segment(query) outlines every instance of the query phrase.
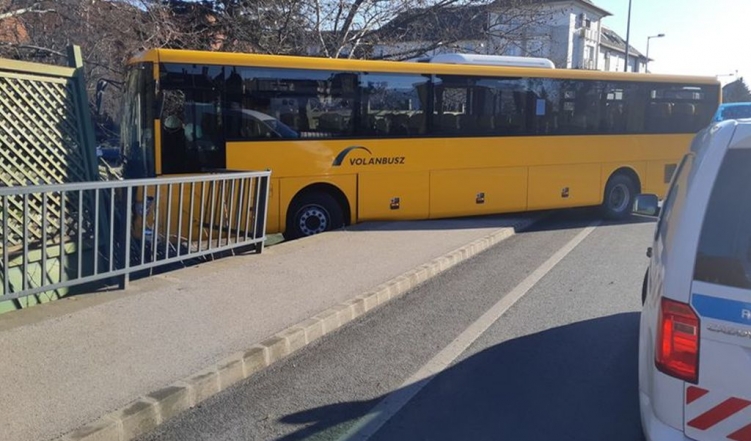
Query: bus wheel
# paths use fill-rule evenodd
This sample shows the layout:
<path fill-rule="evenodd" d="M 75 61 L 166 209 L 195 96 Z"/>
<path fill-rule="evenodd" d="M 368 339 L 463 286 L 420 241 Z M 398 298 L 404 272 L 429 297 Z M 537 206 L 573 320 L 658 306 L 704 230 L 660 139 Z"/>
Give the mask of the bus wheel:
<path fill-rule="evenodd" d="M 286 230 L 284 234 L 286 239 L 292 239 L 309 236 L 342 227 L 344 224 L 344 218 L 342 209 L 337 202 L 334 197 L 327 193 L 317 192 L 297 197 L 290 207 L 287 222 Z"/>
<path fill-rule="evenodd" d="M 626 218 L 631 212 L 636 194 L 636 186 L 631 178 L 623 174 L 618 174 L 611 177 L 606 186 L 602 209 L 606 218 L 611 219 L 618 220 Z"/>

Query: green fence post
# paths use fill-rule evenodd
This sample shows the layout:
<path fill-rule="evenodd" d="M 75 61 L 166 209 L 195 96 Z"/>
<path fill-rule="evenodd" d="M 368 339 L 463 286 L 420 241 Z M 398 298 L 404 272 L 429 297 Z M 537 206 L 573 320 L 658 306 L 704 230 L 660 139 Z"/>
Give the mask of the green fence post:
<path fill-rule="evenodd" d="M 88 181 L 99 181 L 98 161 L 96 150 L 96 139 L 87 92 L 83 58 L 80 46 L 72 45 L 68 47 L 68 65 L 75 69 L 73 77 L 73 94 L 76 100 L 78 118 L 79 122 L 80 144 L 83 150 L 82 156 L 87 163 Z M 93 224 L 99 221 L 100 225 L 99 232 L 103 238 L 97 240 L 97 244 L 109 243 L 109 222 L 107 210 L 102 210 L 100 214 L 93 205 L 89 203 L 90 220 Z M 94 259 L 100 259 L 101 255 L 98 249 L 93 249 Z M 99 207 L 105 206 L 100 203 Z"/>
<path fill-rule="evenodd" d="M 98 169 L 96 153 L 96 140 L 92 122 L 86 86 L 84 67 L 81 49 L 78 45 L 73 45 L 68 47 L 68 60 L 69 66 L 75 69 L 73 80 L 74 88 L 73 94 L 75 96 L 81 136 L 80 143 L 84 151 L 83 156 L 87 162 L 88 180 L 93 181 L 98 180 Z"/>

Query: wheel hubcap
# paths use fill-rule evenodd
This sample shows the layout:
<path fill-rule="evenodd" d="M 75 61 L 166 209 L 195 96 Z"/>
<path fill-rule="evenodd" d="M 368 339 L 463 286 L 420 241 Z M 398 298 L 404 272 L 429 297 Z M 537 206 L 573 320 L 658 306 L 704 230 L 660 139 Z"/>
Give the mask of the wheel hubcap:
<path fill-rule="evenodd" d="M 610 208 L 615 212 L 622 212 L 628 208 L 628 204 L 630 199 L 630 190 L 626 185 L 620 184 L 615 185 L 610 193 L 609 202 Z"/>
<path fill-rule="evenodd" d="M 307 236 L 320 233 L 326 231 L 329 225 L 328 214 L 322 207 L 316 206 L 309 206 L 304 208 L 299 218 L 298 226 L 303 235 Z"/>

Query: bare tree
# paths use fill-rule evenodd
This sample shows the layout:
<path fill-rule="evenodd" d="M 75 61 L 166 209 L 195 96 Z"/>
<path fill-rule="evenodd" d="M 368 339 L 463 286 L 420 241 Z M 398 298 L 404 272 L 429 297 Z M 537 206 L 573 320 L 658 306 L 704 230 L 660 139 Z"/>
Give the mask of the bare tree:
<path fill-rule="evenodd" d="M 42 14 L 50 12 L 54 12 L 54 9 L 42 9 L 39 3 L 31 3 L 26 6 L 22 6 L 12 1 L 7 1 L 0 4 L 2 7 L 2 12 L 0 12 L 0 20 L 2 20 L 19 17 L 26 14 Z"/>
<path fill-rule="evenodd" d="M 308 9 L 306 15 L 310 21 L 309 26 L 315 39 L 313 43 L 323 56 L 334 58 L 368 56 L 370 52 L 369 47 L 378 40 L 377 35 L 382 28 L 389 26 L 392 37 L 398 40 L 400 36 L 396 35 L 402 30 L 410 29 L 412 25 L 432 16 L 437 16 L 440 12 L 460 5 L 469 6 L 478 1 L 468 0 L 395 0 L 391 1 L 375 0 L 309 0 L 306 5 Z"/>
<path fill-rule="evenodd" d="M 217 28 L 212 49 L 229 51 L 256 52 L 274 54 L 302 54 L 307 37 L 306 20 L 303 11 L 303 7 L 306 0 L 216 0 L 203 2 L 211 7 Z"/>
<path fill-rule="evenodd" d="M 193 8 L 202 7 L 217 21 L 214 35 L 222 38 L 211 47 L 220 50 L 282 54 L 317 55 L 333 58 L 383 58 L 382 54 L 375 53 L 373 49 L 379 45 L 398 43 L 408 47 L 396 54 L 390 54 L 388 58 L 405 58 L 437 48 L 447 47 L 466 39 L 489 41 L 505 45 L 524 39 L 530 39 L 530 34 L 521 32 L 543 21 L 543 0 L 288 0 L 205 0 L 200 2 L 190 2 Z M 164 3 L 185 5 L 185 1 L 173 0 Z"/>
<path fill-rule="evenodd" d="M 507 0 L 494 2 L 489 9 L 489 26 L 486 34 L 489 44 L 489 51 L 496 53 L 506 53 L 510 47 L 515 47 L 517 52 L 524 56 L 549 56 L 542 53 L 542 49 L 554 46 L 555 30 L 552 26 L 554 15 L 554 9 L 548 8 L 542 0 Z M 568 28 L 563 31 L 568 34 Z"/>
<path fill-rule="evenodd" d="M 751 93 L 747 85 L 741 77 L 736 80 L 726 85 L 722 88 L 723 102 L 733 103 L 734 102 L 751 102 Z"/>
<path fill-rule="evenodd" d="M 13 56 L 14 49 L 18 49 L 22 47 L 28 48 L 29 44 L 29 36 L 22 17 L 26 15 L 52 13 L 54 9 L 43 8 L 39 3 L 13 0 L 0 0 L 0 55 L 5 56 Z"/>
<path fill-rule="evenodd" d="M 151 48 L 178 48 L 280 54 L 317 55 L 335 58 L 344 57 L 406 59 L 434 51 L 455 49 L 457 45 L 469 41 L 483 43 L 474 48 L 478 51 L 503 52 L 509 45 L 516 45 L 532 56 L 531 40 L 551 38 L 545 26 L 544 0 L 0 0 L 0 56 L 41 62 L 64 63 L 65 48 L 70 44 L 81 45 L 86 63 L 87 87 L 93 101 L 99 80 L 122 81 L 127 60 L 139 51 Z M 115 93 L 102 102 L 106 114 L 117 115 L 119 104 Z M 389 51 L 375 50 L 389 46 Z"/>
<path fill-rule="evenodd" d="M 515 47 L 523 55 L 541 55 L 536 48 L 540 49 L 550 44 L 552 29 L 550 25 L 553 12 L 540 0 L 498 0 L 493 2 L 472 1 L 413 10 L 401 15 L 368 36 L 367 42 L 372 46 L 371 58 L 405 59 L 439 52 L 452 51 L 473 52 L 487 54 L 504 54 L 511 47 Z M 375 48 L 381 48 L 376 53 Z"/>
<path fill-rule="evenodd" d="M 144 12 L 129 2 L 88 0 L 25 1 L 13 0 L 0 5 L 0 56 L 9 58 L 53 64 L 68 64 L 66 48 L 72 44 L 80 45 L 85 59 L 87 87 L 92 104 L 96 96 L 97 83 L 104 78 L 117 83 L 122 81 L 125 62 L 142 45 L 136 31 L 144 26 Z M 114 118 L 119 112 L 119 104 L 116 95 L 109 95 L 102 103 L 105 113 Z"/>

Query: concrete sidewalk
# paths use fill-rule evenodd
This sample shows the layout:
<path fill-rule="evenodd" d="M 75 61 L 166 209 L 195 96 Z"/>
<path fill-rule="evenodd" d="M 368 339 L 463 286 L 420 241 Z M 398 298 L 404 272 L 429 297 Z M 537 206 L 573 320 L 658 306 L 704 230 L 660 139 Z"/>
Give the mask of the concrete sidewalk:
<path fill-rule="evenodd" d="M 244 350 L 274 334 L 334 306 L 362 294 L 417 267 L 479 239 L 530 224 L 535 217 L 498 217 L 472 219 L 366 224 L 268 248 L 263 254 L 231 257 L 133 282 L 129 290 L 78 297 L 0 316 L 0 437 L 4 440 L 42 440 L 58 437 L 125 405 L 140 397 L 195 373 L 233 353 Z"/>

